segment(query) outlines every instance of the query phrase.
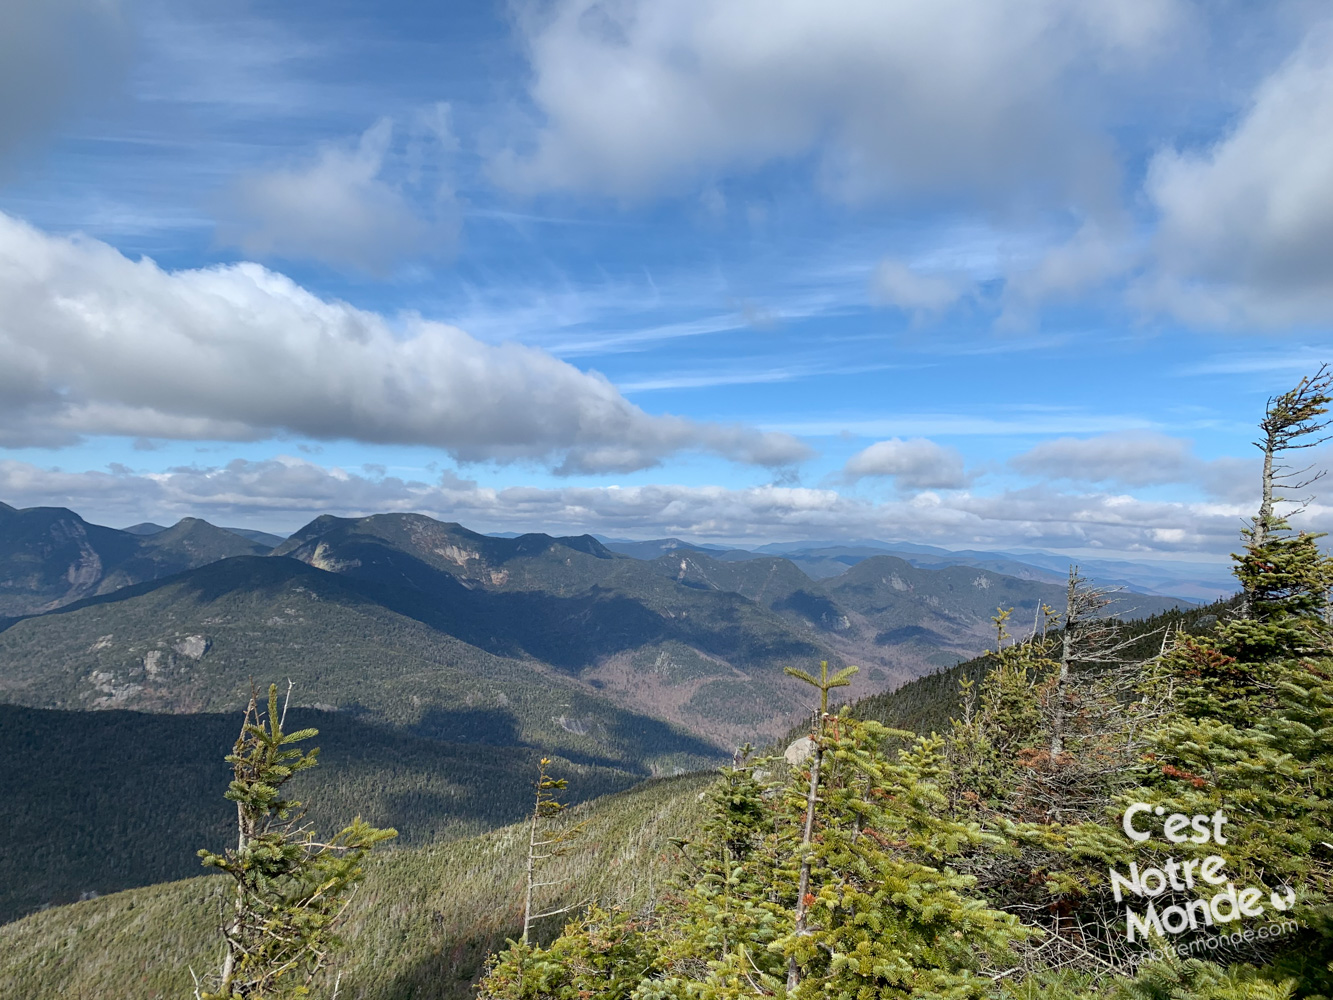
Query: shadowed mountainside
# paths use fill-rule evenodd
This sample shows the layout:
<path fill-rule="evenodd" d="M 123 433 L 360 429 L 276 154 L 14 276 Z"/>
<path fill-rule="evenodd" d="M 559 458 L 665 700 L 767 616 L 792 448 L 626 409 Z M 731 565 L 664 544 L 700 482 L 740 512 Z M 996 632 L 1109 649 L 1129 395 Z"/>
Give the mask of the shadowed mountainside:
<path fill-rule="evenodd" d="M 19 510 L 0 503 L 0 616 L 15 617 L 54 609 L 91 596 L 109 593 L 128 585 L 156 579 L 232 556 L 264 554 L 270 547 L 191 517 L 169 528 L 143 535 L 88 523 L 77 514 L 64 508 L 42 507 Z"/>
<path fill-rule="evenodd" d="M 238 733 L 241 713 L 170 715 L 120 711 L 70 712 L 0 705 L 0 801 L 5 802 L 5 850 L 0 853 L 0 923 L 45 905 L 199 874 L 198 848 L 225 845 L 235 837 L 236 807 L 222 797 L 232 774 L 224 759 Z M 472 835 L 521 819 L 531 807 L 531 788 L 540 751 L 521 747 L 490 747 L 480 755 L 475 745 L 441 742 L 329 712 L 293 708 L 289 729 L 318 728 L 322 764 L 293 781 L 294 796 L 311 802 L 310 821 L 322 832 L 358 813 L 375 825 L 397 827 L 401 847 Z M 570 781 L 569 800 L 580 801 L 626 788 L 641 778 L 624 771 L 576 764 L 557 758 L 552 768 Z"/>

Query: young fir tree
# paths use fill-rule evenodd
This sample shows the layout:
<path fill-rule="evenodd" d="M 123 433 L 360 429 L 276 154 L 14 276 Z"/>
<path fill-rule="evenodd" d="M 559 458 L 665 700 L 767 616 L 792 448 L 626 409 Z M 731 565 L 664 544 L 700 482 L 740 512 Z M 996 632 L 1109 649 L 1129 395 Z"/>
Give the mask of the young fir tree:
<path fill-rule="evenodd" d="M 532 814 L 529 818 L 520 940 L 508 940 L 506 950 L 493 957 L 480 989 L 482 998 L 514 1000 L 549 996 L 568 985 L 566 981 L 570 976 L 608 974 L 615 957 L 626 949 L 623 943 L 600 953 L 589 941 L 608 928 L 605 942 L 626 936 L 635 942 L 642 936 L 628 927 L 619 914 L 594 909 L 565 928 L 554 955 L 531 942 L 535 922 L 580 908 L 579 902 L 535 913 L 540 890 L 559 884 L 560 880 L 540 881 L 543 863 L 566 853 L 568 843 L 582 832 L 583 823 L 553 831 L 550 822 L 566 810 L 555 794 L 568 788 L 567 780 L 552 777 L 548 770 L 551 760 L 545 757 L 539 760 Z M 585 957 L 600 954 L 601 960 L 582 963 L 575 960 L 575 939 L 583 941 Z"/>
<path fill-rule="evenodd" d="M 780 990 L 785 972 L 781 959 L 767 947 L 792 928 L 791 910 L 773 890 L 775 879 L 773 844 L 776 790 L 760 778 L 778 765 L 773 760 L 752 758 L 749 745 L 739 751 L 734 767 L 721 768 L 721 778 L 709 792 L 710 812 L 697 840 L 679 843 L 682 856 L 675 893 L 669 896 L 664 910 L 670 914 L 671 933 L 663 934 L 658 976 L 645 979 L 636 992 L 637 1000 L 652 1000 L 685 997 L 719 1000 L 754 996 L 756 990 Z"/>
<path fill-rule="evenodd" d="M 799 936 L 806 933 L 806 913 L 808 906 L 812 852 L 811 847 L 819 799 L 821 768 L 825 750 L 825 730 L 828 719 L 828 701 L 830 691 L 838 687 L 848 686 L 860 667 L 848 665 L 830 676 L 827 661 L 822 661 L 819 679 L 801 669 L 788 667 L 783 672 L 802 681 L 820 691 L 820 707 L 811 736 L 813 747 L 809 762 L 809 773 L 802 827 L 801 854 L 795 908 L 795 934 Z M 795 957 L 789 957 L 786 988 L 790 993 L 799 984 L 799 967 Z"/>
<path fill-rule="evenodd" d="M 826 733 L 826 770 L 816 811 L 816 837 L 797 856 L 810 872 L 804 924 L 769 946 L 797 966 L 797 986 L 788 992 L 792 997 L 943 998 L 981 997 L 993 993 L 994 979 L 983 973 L 1025 934 L 1014 917 L 994 909 L 975 893 L 975 879 L 956 871 L 952 862 L 967 850 L 1002 847 L 1002 841 L 976 824 L 951 820 L 940 780 L 945 764 L 939 738 L 920 739 L 891 756 L 885 748 L 912 735 L 873 723 L 830 718 Z M 787 808 L 801 809 L 800 786 L 793 786 Z M 794 874 L 793 858 L 786 878 Z"/>
<path fill-rule="evenodd" d="M 374 828 L 358 818 L 328 841 L 321 841 L 305 822 L 301 802 L 282 798 L 282 788 L 292 777 L 318 764 L 318 748 L 304 751 L 293 745 L 318 735 L 315 729 L 284 733 L 285 708 L 279 713 L 277 685 L 270 685 L 265 713 L 253 690 L 233 752 L 225 758 L 233 766 L 233 777 L 225 797 L 237 804 L 238 845 L 223 852 L 198 851 L 205 867 L 217 869 L 234 880 L 234 900 L 223 930 L 225 957 L 213 988 L 195 987 L 198 1000 L 273 1000 L 310 995 L 310 987 L 338 944 L 335 928 L 363 874 L 362 861 L 376 845 L 397 835 L 395 830 Z"/>

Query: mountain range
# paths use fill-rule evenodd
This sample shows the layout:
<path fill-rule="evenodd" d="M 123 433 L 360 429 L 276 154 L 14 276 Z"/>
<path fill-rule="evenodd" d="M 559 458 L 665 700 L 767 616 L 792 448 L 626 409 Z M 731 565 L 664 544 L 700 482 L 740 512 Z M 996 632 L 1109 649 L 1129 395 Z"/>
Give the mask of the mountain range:
<path fill-rule="evenodd" d="M 846 700 L 886 693 L 923 674 L 929 691 L 938 671 L 972 657 L 994 640 L 990 616 L 1002 605 L 1024 629 L 1042 604 L 1060 607 L 1060 584 L 967 565 L 924 567 L 866 544 L 823 555 L 843 569 L 816 579 L 802 563 L 782 555 L 651 542 L 628 554 L 589 535 L 495 537 L 415 514 L 317 518 L 288 538 L 256 537 L 194 519 L 122 530 L 96 525 L 63 508 L 2 509 L 0 531 L 0 751 L 9 763 L 0 790 L 11 811 L 0 921 L 80 896 L 187 876 L 197 869 L 192 849 L 226 838 L 225 754 L 251 686 L 292 682 L 295 719 L 318 728 L 332 769 L 309 782 L 318 822 L 352 808 L 402 830 L 402 846 L 427 845 L 483 831 L 522 816 L 535 757 L 550 754 L 580 800 L 649 778 L 712 766 L 740 743 L 780 740 L 811 705 L 782 667 L 856 663 L 863 667 Z M 1176 602 L 1134 594 L 1124 610 L 1146 615 Z"/>
<path fill-rule="evenodd" d="M 1063 601 L 1062 586 L 963 565 L 926 569 L 893 555 L 867 555 L 835 577 L 816 580 L 782 556 L 677 550 L 648 560 L 617 553 L 592 536 L 489 536 L 420 515 L 390 514 L 354 519 L 321 516 L 273 548 L 193 518 L 147 535 L 96 526 L 62 508 L 0 511 L 0 582 L 11 620 L 0 634 L 0 700 L 32 707 L 187 712 L 221 712 L 243 704 L 251 677 L 293 679 L 302 704 L 326 707 L 456 742 L 544 746 L 577 760 L 658 772 L 687 767 L 751 739 L 771 738 L 809 707 L 781 668 L 824 659 L 863 667 L 848 697 L 874 693 L 980 652 L 993 635 L 989 619 L 998 606 L 1015 608 L 1016 622 Z M 1146 615 L 1174 603 L 1162 598 L 1136 594 L 1123 609 Z"/>
<path fill-rule="evenodd" d="M 1083 575 L 1095 578 L 1100 585 L 1121 588 L 1130 593 L 1171 598 L 1188 603 L 1208 603 L 1231 595 L 1238 589 L 1229 564 L 1179 561 L 1156 563 L 1098 559 L 1072 559 L 1068 556 L 1036 550 L 1015 551 L 957 550 L 903 541 L 894 542 L 869 539 L 853 541 L 803 541 L 757 545 L 753 550 L 687 542 L 677 538 L 643 540 L 598 538 L 614 551 L 645 559 L 680 550 L 698 551 L 728 561 L 780 556 L 796 564 L 811 578 L 824 579 L 841 574 L 861 560 L 891 554 L 921 568 L 969 566 L 1019 578 L 1059 584 L 1066 581 L 1070 563 L 1076 563 Z"/>

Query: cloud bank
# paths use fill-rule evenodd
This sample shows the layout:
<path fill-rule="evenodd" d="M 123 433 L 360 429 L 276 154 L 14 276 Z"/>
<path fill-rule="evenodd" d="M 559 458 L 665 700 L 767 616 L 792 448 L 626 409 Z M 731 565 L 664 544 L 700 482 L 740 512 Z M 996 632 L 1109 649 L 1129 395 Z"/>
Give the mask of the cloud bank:
<path fill-rule="evenodd" d="M 1160 269 L 1138 292 L 1142 303 L 1165 309 L 1197 325 L 1270 329 L 1323 324 L 1333 320 L 1333 92 L 1333 22 L 1326 22 L 1309 33 L 1300 48 L 1260 86 L 1232 131 L 1209 148 L 1193 152 L 1163 151 L 1151 164 L 1145 190 L 1161 216 L 1156 248 Z"/>
<path fill-rule="evenodd" d="M 983 496 L 926 492 L 878 502 L 841 495 L 835 490 L 777 486 L 731 489 L 715 486 L 654 485 L 637 487 L 489 488 L 449 473 L 430 481 L 324 467 L 304 460 L 284 457 L 265 461 L 234 461 L 222 467 L 177 469 L 158 474 L 140 474 L 118 467 L 109 472 L 65 472 L 16 461 L 0 461 L 0 499 L 17 506 L 61 500 L 87 516 L 116 524 L 189 515 L 290 531 L 320 513 L 354 516 L 387 511 L 417 511 L 482 530 L 543 530 L 555 533 L 602 532 L 612 536 L 645 537 L 678 536 L 734 542 L 843 537 L 903 538 L 969 547 L 1032 547 L 1128 554 L 1225 553 L 1236 547 L 1241 518 L 1253 513 L 1254 498 L 1193 503 L 1147 501 L 1111 492 L 1073 493 L 1042 486 Z M 1303 525 L 1333 527 L 1333 509 L 1316 505 L 1303 516 Z"/>
<path fill-rule="evenodd" d="M 653 466 L 675 452 L 701 449 L 741 463 L 771 467 L 788 466 L 809 456 L 808 447 L 789 435 L 647 413 L 627 401 L 604 376 L 579 370 L 541 350 L 514 343 L 486 344 L 451 326 L 408 315 L 396 320 L 313 295 L 282 275 L 250 263 L 167 273 L 148 258 L 133 262 L 105 243 L 81 237 L 53 237 L 0 213 L 0 445 L 67 443 L 86 433 L 161 438 L 251 440 L 283 435 L 436 446 L 460 461 L 541 461 L 563 474 L 624 472 Z"/>
<path fill-rule="evenodd" d="M 1090 484 L 1114 484 L 1133 487 L 1179 484 L 1197 485 L 1214 497 L 1243 501 L 1254 494 L 1259 478 L 1258 461 L 1229 457 L 1206 460 L 1196 455 L 1191 441 L 1151 431 L 1123 431 L 1083 438 L 1063 437 L 1041 442 L 1029 450 L 1010 459 L 1009 465 L 1021 473 L 1050 480 Z M 1319 468 L 1327 464 L 1315 455 L 1312 459 Z"/>

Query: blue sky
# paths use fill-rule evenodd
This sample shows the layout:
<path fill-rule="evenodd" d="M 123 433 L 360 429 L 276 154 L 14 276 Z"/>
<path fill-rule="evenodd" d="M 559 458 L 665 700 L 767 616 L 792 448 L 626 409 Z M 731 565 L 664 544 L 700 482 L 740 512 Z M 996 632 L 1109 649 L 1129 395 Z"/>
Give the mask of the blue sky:
<path fill-rule="evenodd" d="M 316 514 L 419 510 L 486 530 L 548 530 L 730 541 L 879 537 L 962 547 L 1027 547 L 1140 559 L 1219 559 L 1231 550 L 1258 491 L 1251 432 L 1265 401 L 1328 358 L 1333 295 L 1333 25 L 1323 5 L 1053 0 L 842 1 L 642 0 L 419 4 L 23 0 L 0 11 L 0 498 L 16 505 L 61 504 L 113 525 L 188 515 L 289 532 Z M 1333 514 L 1315 502 L 1306 522 L 1333 527 Z"/>

